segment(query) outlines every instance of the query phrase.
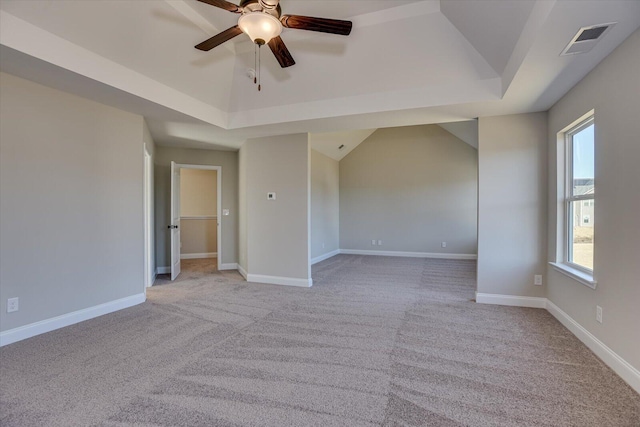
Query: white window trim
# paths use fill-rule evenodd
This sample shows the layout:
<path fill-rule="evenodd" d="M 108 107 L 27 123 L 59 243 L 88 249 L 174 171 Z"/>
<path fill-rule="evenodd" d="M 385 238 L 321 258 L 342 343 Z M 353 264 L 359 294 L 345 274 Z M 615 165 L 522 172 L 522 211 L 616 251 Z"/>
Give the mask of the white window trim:
<path fill-rule="evenodd" d="M 573 183 L 568 181 L 573 176 L 572 169 L 572 154 L 569 142 L 569 135 L 574 134 L 587 127 L 595 123 L 594 110 L 592 110 L 558 133 L 558 142 L 563 144 L 564 162 L 558 162 L 559 169 L 558 178 L 559 182 L 563 182 L 564 186 L 562 194 L 562 207 L 560 210 L 561 218 L 558 219 L 558 224 L 562 224 L 562 238 L 557 250 L 556 255 L 557 261 L 549 263 L 555 270 L 592 289 L 596 289 L 597 281 L 592 270 L 568 261 L 570 248 L 570 238 L 571 234 L 569 214 L 569 206 L 572 201 L 595 200 L 595 195 L 586 195 L 570 196 L 570 192 L 573 187 Z"/>
<path fill-rule="evenodd" d="M 566 263 L 550 262 L 549 264 L 557 271 L 577 281 L 582 284 L 587 286 L 592 289 L 596 289 L 597 285 L 597 281 L 592 274 L 576 268 L 572 264 Z"/>

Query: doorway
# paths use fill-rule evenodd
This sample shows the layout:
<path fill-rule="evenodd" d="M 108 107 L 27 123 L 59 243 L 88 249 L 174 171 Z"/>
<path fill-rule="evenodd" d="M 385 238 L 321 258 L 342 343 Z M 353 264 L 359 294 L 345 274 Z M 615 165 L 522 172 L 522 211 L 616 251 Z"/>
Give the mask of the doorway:
<path fill-rule="evenodd" d="M 201 260 L 206 263 L 208 259 L 215 263 L 215 267 L 219 270 L 221 266 L 222 252 L 221 208 L 222 200 L 222 167 L 218 166 L 190 165 L 171 162 L 171 222 L 169 226 L 171 238 L 171 280 L 175 280 L 180 273 L 182 260 Z"/>

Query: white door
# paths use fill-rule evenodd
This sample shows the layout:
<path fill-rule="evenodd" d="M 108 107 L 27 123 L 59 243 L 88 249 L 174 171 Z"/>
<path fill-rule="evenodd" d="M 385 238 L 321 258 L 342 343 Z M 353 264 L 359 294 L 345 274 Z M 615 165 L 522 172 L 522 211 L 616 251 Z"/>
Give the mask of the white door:
<path fill-rule="evenodd" d="M 169 226 L 171 238 L 171 280 L 174 280 L 179 275 L 181 266 L 180 263 L 180 201 L 180 169 L 172 160 L 171 165 L 171 223 Z"/>

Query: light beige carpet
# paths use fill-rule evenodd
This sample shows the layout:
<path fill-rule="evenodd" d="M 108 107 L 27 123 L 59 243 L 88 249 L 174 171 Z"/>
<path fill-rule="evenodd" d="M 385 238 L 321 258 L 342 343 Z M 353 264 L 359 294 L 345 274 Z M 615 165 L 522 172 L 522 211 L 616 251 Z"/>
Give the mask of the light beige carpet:
<path fill-rule="evenodd" d="M 475 261 L 430 260 L 339 255 L 313 267 L 314 287 L 309 289 L 245 283 L 236 272 L 217 273 L 210 260 L 185 262 L 183 275 L 174 284 L 162 279 L 148 293 L 147 303 L 5 347 L 0 350 L 0 424 L 4 426 L 154 426 L 510 426 L 640 426 L 640 397 L 544 310 L 474 304 Z"/>

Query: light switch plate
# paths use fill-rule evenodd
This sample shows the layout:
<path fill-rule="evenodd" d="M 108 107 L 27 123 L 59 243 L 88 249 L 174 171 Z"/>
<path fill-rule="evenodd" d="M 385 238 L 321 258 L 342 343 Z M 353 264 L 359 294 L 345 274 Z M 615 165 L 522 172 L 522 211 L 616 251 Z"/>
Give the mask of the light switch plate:
<path fill-rule="evenodd" d="M 267 194 L 267 199 L 270 200 L 276 200 L 276 193 L 274 192 L 270 192 L 268 193 Z"/>

